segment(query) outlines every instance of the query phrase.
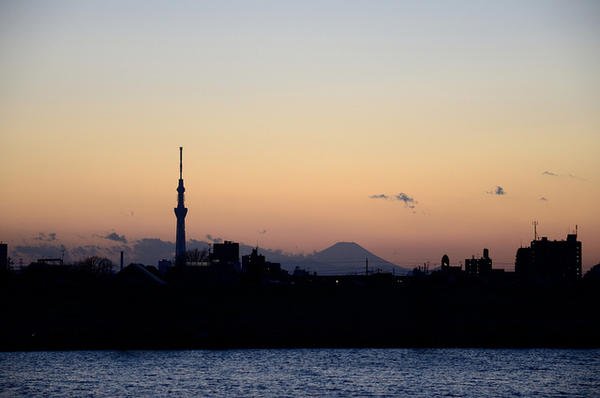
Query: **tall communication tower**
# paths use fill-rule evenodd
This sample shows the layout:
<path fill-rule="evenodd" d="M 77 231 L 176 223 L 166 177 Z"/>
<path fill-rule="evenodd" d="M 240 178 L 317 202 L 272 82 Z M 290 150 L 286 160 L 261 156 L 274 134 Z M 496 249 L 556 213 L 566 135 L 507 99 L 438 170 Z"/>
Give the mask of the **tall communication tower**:
<path fill-rule="evenodd" d="M 178 195 L 177 206 L 174 210 L 177 219 L 176 236 L 176 263 L 181 265 L 185 263 L 186 244 L 185 229 L 185 220 L 188 210 L 184 204 L 184 194 L 185 190 L 182 175 L 182 155 L 183 147 L 180 147 L 180 159 L 179 170 L 180 168 L 179 180 L 177 189 Z"/>

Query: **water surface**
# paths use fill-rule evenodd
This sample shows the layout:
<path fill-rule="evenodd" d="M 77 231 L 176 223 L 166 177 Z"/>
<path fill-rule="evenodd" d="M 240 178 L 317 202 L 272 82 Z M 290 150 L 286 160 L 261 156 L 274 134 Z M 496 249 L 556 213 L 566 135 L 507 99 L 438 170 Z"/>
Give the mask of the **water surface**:
<path fill-rule="evenodd" d="M 600 350 L 541 349 L 302 349 L 264 350 L 129 351 L 20 352 L 0 353 L 0 397 L 51 396 L 211 396 L 408 396 L 427 397 L 434 396 L 457 397 L 504 396 L 524 397 L 575 396 L 587 397 L 600 396 Z"/>

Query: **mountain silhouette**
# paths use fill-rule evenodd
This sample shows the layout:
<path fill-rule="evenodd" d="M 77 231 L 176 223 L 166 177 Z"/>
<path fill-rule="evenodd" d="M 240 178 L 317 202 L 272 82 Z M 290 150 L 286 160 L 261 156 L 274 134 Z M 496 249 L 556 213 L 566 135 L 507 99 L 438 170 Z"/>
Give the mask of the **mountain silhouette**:
<path fill-rule="evenodd" d="M 386 272 L 405 273 L 409 271 L 376 255 L 354 242 L 338 242 L 329 247 L 308 257 L 312 262 L 316 272 L 322 274 L 364 274 L 366 258 L 368 260 L 369 272 Z"/>
<path fill-rule="evenodd" d="M 338 242 L 323 250 L 312 255 L 315 260 L 324 262 L 337 261 L 354 262 L 357 258 L 362 260 L 367 256 L 382 262 L 387 262 L 380 258 L 354 242 Z"/>

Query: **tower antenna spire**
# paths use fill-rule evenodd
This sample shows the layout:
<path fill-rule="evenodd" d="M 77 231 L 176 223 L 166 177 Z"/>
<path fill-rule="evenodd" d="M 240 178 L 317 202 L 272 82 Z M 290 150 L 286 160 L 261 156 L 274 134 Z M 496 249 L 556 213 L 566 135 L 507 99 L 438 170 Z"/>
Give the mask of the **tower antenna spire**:
<path fill-rule="evenodd" d="M 539 224 L 537 220 L 534 220 L 532 223 L 532 224 L 534 228 L 534 240 L 538 241 L 537 240 L 537 227 Z"/>
<path fill-rule="evenodd" d="M 182 155 L 183 147 L 178 148 L 180 149 L 180 179 L 182 179 Z"/>

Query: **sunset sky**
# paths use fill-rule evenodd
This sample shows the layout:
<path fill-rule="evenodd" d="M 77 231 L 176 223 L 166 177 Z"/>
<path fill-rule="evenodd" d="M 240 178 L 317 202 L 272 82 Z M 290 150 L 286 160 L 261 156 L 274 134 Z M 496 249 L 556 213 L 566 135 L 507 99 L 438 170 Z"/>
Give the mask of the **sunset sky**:
<path fill-rule="evenodd" d="M 50 255 L 62 244 L 76 257 L 76 247 L 109 247 L 151 238 L 174 242 L 179 145 L 184 147 L 188 239 L 205 240 L 207 235 L 297 253 L 310 253 L 340 241 L 353 241 L 399 265 L 437 264 L 445 252 L 454 264 L 488 247 L 496 265 L 512 267 L 516 249 L 533 239 L 532 220 L 539 220 L 538 233 L 553 239 L 562 239 L 578 225 L 586 269 L 600 261 L 600 1 L 214 1 L 2 1 L 0 7 L 0 237 L 10 248 L 39 246 Z"/>

